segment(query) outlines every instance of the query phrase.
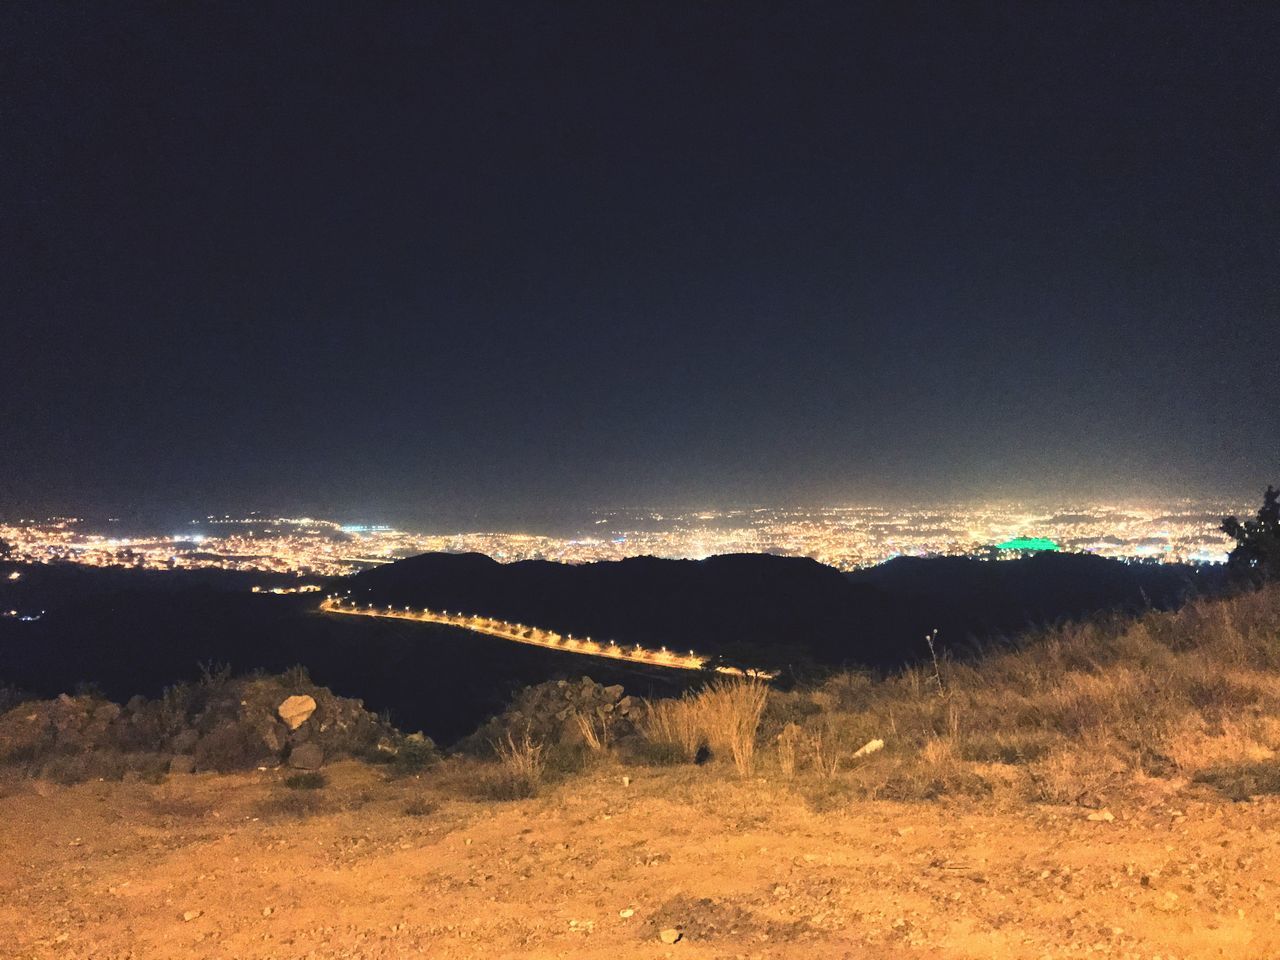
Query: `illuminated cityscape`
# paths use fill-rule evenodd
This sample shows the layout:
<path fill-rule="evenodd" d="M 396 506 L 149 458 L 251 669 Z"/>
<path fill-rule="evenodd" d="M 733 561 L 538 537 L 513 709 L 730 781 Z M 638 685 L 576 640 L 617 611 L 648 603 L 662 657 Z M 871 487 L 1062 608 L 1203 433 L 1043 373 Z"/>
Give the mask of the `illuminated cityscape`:
<path fill-rule="evenodd" d="M 412 532 L 381 524 L 349 524 L 310 518 L 208 517 L 162 533 L 124 533 L 115 521 L 96 523 L 79 518 L 24 519 L 0 523 L 0 536 L 12 560 L 29 563 L 71 562 L 88 565 L 168 570 L 212 568 L 305 576 L 341 575 L 425 552 L 481 552 L 501 562 L 540 559 L 573 564 L 645 555 L 675 559 L 699 559 L 720 553 L 763 553 L 808 557 L 845 571 L 870 566 L 896 556 L 995 555 L 995 545 L 1029 545 L 1148 562 L 1222 563 L 1231 542 L 1217 528 L 1223 515 L 1248 511 L 1248 506 L 1234 502 L 1181 500 L 1138 505 L 1076 504 L 1051 509 L 1016 503 L 895 508 L 858 506 L 800 509 L 757 508 L 695 512 L 613 511 L 591 514 L 581 529 L 570 535 L 502 531 Z"/>

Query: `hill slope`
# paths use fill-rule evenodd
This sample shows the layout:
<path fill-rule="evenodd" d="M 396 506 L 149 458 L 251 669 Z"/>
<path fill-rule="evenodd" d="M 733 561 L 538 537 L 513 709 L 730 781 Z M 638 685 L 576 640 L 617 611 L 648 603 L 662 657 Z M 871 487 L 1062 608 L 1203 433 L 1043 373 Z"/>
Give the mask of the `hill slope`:
<path fill-rule="evenodd" d="M 1010 634 L 1025 627 L 1106 610 L 1174 606 L 1194 587 L 1198 577 L 1189 567 L 1129 565 L 1093 556 L 1059 555 L 993 563 L 963 558 L 900 559 L 849 576 L 809 559 L 760 555 L 724 555 L 699 561 L 640 558 L 580 565 L 536 561 L 502 564 L 481 555 L 424 554 L 354 576 L 346 583 L 355 601 L 479 613 L 568 633 L 678 649 L 695 648 L 763 666 L 784 666 L 806 658 L 826 663 L 855 662 L 888 666 L 919 655 L 923 634 L 938 627 L 943 645 Z"/>

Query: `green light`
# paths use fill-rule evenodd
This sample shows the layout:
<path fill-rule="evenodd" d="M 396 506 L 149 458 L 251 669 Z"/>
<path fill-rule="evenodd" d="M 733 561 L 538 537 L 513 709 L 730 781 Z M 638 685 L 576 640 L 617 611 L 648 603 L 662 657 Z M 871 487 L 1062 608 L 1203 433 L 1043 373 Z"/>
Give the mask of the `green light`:
<path fill-rule="evenodd" d="M 1047 538 L 1029 537 L 1016 537 L 997 545 L 997 549 L 1004 550 L 1043 551 L 1059 551 L 1059 547 L 1055 542 Z"/>

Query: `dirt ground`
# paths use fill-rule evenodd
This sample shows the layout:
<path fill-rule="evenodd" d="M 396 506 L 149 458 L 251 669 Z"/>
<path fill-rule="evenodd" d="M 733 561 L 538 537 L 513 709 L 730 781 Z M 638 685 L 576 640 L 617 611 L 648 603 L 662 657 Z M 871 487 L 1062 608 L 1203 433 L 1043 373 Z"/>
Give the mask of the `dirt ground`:
<path fill-rule="evenodd" d="M 6 958 L 602 958 L 1056 958 L 1098 955 L 1153 960 L 1280 957 L 1280 797 L 1235 804 L 1183 788 L 1112 806 L 1110 822 L 1096 810 L 991 802 L 865 803 L 818 814 L 795 789 L 696 768 L 607 768 L 575 777 L 533 799 L 505 802 L 460 799 L 457 784 L 467 771 L 449 766 L 391 782 L 381 770 L 352 763 L 329 768 L 330 785 L 316 792 L 284 789 L 281 772 L 173 777 L 161 784 L 94 782 L 69 787 L 9 780 L 0 789 L 0 955 Z M 659 939 L 667 927 L 682 933 L 674 945 Z"/>

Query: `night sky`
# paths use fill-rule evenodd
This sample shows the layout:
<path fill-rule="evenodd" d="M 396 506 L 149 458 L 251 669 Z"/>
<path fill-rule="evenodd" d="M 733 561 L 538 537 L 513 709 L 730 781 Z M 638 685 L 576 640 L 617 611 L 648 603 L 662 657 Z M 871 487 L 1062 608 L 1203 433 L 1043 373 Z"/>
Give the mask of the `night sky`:
<path fill-rule="evenodd" d="M 1253 494 L 1280 475 L 1280 6 L 1263 3 L 604 3 L 7 3 L 0 19 L 0 514 L 285 511 L 351 518 L 508 524 L 595 507 L 810 503 L 1029 495 Z"/>

